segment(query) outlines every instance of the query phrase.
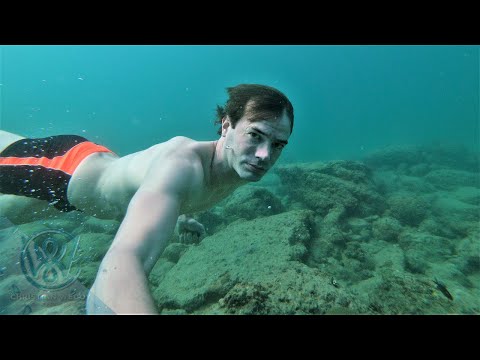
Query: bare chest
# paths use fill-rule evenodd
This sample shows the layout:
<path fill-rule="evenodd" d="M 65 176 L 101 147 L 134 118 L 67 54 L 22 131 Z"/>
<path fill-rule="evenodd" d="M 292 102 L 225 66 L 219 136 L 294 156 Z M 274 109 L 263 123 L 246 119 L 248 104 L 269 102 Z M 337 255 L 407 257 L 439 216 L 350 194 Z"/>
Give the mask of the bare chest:
<path fill-rule="evenodd" d="M 191 213 L 205 211 L 213 207 L 223 200 L 231 194 L 233 190 L 229 189 L 214 188 L 210 187 L 205 187 L 201 193 L 190 195 L 182 206 L 181 212 L 186 214 Z"/>

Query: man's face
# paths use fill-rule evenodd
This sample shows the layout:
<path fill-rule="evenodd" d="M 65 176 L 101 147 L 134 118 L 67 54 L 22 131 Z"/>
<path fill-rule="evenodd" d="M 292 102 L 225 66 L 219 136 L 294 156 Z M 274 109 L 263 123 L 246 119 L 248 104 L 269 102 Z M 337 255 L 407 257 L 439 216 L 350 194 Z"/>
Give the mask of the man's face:
<path fill-rule="evenodd" d="M 262 120 L 251 121 L 252 116 L 246 115 L 239 120 L 233 130 L 229 119 L 224 120 L 223 130 L 226 137 L 225 141 L 225 145 L 230 146 L 225 152 L 230 165 L 242 179 L 249 181 L 259 181 L 276 162 L 280 156 L 284 147 L 287 143 L 290 136 L 290 121 L 287 115 L 283 114 L 281 117 Z"/>

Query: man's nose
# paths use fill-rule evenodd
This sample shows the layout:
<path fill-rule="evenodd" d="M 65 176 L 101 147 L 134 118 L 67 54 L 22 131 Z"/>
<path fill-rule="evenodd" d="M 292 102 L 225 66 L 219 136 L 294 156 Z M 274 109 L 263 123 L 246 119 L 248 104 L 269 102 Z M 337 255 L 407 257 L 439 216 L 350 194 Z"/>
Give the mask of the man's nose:
<path fill-rule="evenodd" d="M 262 143 L 264 144 L 260 145 L 257 147 L 255 156 L 262 161 L 269 161 L 271 155 L 271 151 L 270 147 L 268 143 Z"/>

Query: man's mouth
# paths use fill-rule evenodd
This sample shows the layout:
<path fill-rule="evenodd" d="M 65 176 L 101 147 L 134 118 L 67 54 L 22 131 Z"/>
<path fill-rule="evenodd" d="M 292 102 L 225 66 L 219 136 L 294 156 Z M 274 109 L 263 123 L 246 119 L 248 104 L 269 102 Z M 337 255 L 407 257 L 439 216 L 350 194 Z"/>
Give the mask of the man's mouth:
<path fill-rule="evenodd" d="M 257 172 L 264 172 L 266 171 L 265 168 L 249 163 L 247 163 L 248 167 L 254 171 Z"/>

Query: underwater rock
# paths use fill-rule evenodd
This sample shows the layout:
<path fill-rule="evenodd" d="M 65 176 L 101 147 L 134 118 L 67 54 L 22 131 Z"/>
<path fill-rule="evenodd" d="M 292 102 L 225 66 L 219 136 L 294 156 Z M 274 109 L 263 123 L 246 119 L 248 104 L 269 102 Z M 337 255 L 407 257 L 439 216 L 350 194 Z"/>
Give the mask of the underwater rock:
<path fill-rule="evenodd" d="M 347 216 L 363 217 L 381 213 L 384 207 L 384 198 L 375 191 L 375 185 L 372 180 L 370 169 L 360 162 L 348 161 L 334 161 L 336 162 L 288 165 L 280 166 L 275 170 L 281 180 L 281 193 L 288 195 L 291 203 L 302 203 L 304 207 L 314 211 L 321 216 L 325 216 L 333 209 L 337 207 L 344 207 Z"/>
<path fill-rule="evenodd" d="M 431 171 L 431 167 L 430 164 L 423 163 L 419 163 L 421 164 L 414 165 L 409 168 L 409 174 L 414 177 L 422 177 L 426 175 L 427 173 Z"/>
<path fill-rule="evenodd" d="M 471 275 L 480 272 L 480 243 L 478 233 L 477 236 L 471 236 L 461 240 L 457 246 L 457 253 L 458 255 L 454 262 L 460 270 L 466 275 Z"/>
<path fill-rule="evenodd" d="M 374 169 L 385 170 L 400 170 L 401 173 L 403 168 L 403 172 L 410 166 L 426 163 L 425 157 L 426 153 L 423 152 L 421 146 L 411 145 L 395 145 L 391 146 L 388 146 L 372 152 L 368 154 L 362 159 L 366 165 Z"/>
<path fill-rule="evenodd" d="M 257 315 L 268 314 L 269 312 L 267 301 L 269 295 L 269 291 L 265 287 L 260 284 L 241 283 L 237 283 L 223 298 L 219 300 L 219 306 L 226 308 L 226 313 L 244 315 Z"/>
<path fill-rule="evenodd" d="M 393 315 L 406 314 L 439 314 L 454 313 L 458 310 L 455 305 L 436 290 L 435 284 L 427 277 L 394 270 L 388 268 L 384 268 L 377 276 L 369 282 L 368 286 L 358 286 L 357 291 L 365 293 L 369 300 L 371 313 L 378 314 L 389 314 Z"/>
<path fill-rule="evenodd" d="M 85 315 L 86 313 L 85 304 L 85 300 L 76 300 L 72 301 L 66 302 L 60 305 L 50 307 L 46 307 L 38 309 L 39 310 L 34 310 L 33 315 Z"/>
<path fill-rule="evenodd" d="M 106 234 L 115 235 L 118 230 L 120 223 L 115 220 L 109 220 L 101 219 L 93 217 L 86 217 L 85 221 L 72 232 L 75 235 L 85 233 L 102 233 Z"/>
<path fill-rule="evenodd" d="M 398 193 L 405 192 L 420 196 L 423 195 L 433 193 L 437 191 L 436 187 L 424 179 L 416 176 L 403 175 L 393 171 L 381 171 L 379 170 L 374 173 L 373 178 L 375 185 L 375 190 L 384 196 L 394 193 Z"/>
<path fill-rule="evenodd" d="M 355 233 L 359 233 L 363 230 L 369 230 L 370 228 L 370 223 L 364 219 L 352 217 L 347 220 L 348 227 Z"/>
<path fill-rule="evenodd" d="M 387 200 L 389 208 L 386 214 L 389 214 L 401 222 L 402 224 L 414 227 L 418 225 L 428 216 L 429 210 L 429 203 L 420 197 L 415 197 L 408 193 L 401 193 L 390 196 Z"/>
<path fill-rule="evenodd" d="M 353 296 L 346 293 L 344 289 L 333 287 L 329 282 L 330 278 L 298 260 L 298 246 L 307 247 L 312 238 L 313 218 L 311 211 L 290 211 L 289 212 L 249 221 L 238 222 L 211 236 L 206 238 L 199 244 L 189 248 L 174 267 L 170 269 L 153 293 L 159 309 L 183 309 L 190 313 L 278 313 L 325 313 L 330 307 L 343 305 L 347 309 L 360 308 Z"/>
<path fill-rule="evenodd" d="M 285 210 L 279 198 L 278 198 L 267 189 L 255 186 L 247 186 L 238 189 L 222 203 L 223 207 L 222 215 L 227 222 L 230 223 L 238 219 L 242 219 L 251 220 L 251 219 L 279 214 Z"/>
<path fill-rule="evenodd" d="M 442 169 L 436 170 L 430 172 L 423 178 L 440 190 L 454 190 L 459 187 L 473 187 L 480 188 L 480 178 L 478 173 L 469 172 L 467 171 L 447 169 Z"/>
<path fill-rule="evenodd" d="M 435 215 L 443 217 L 450 216 L 450 217 L 454 216 L 465 221 L 477 221 L 480 217 L 480 207 L 477 205 L 472 205 L 458 200 L 454 197 L 447 193 L 442 193 L 444 194 L 439 194 L 433 202 L 432 206 L 432 210 Z"/>
<path fill-rule="evenodd" d="M 419 253 L 416 249 L 407 249 L 405 252 L 404 264 L 406 270 L 412 273 L 421 274 L 425 274 L 426 270 L 430 267 L 429 263 L 423 253 Z"/>
<path fill-rule="evenodd" d="M 404 266 L 405 256 L 403 250 L 399 246 L 390 244 L 386 244 L 381 247 L 379 251 L 374 252 L 372 255 L 376 268 L 380 269 L 383 268 L 388 268 L 394 271 L 404 271 Z"/>
<path fill-rule="evenodd" d="M 112 235 L 101 233 L 83 233 L 78 236 L 78 247 L 76 255 L 77 261 L 76 260 L 77 265 L 88 264 L 86 263 L 92 262 L 101 261 L 107 252 L 112 242 L 113 242 L 114 236 Z"/>
<path fill-rule="evenodd" d="M 33 198 L 7 194 L 0 194 L 0 216 L 8 219 L 12 223 L 16 225 L 25 224 L 41 220 L 62 218 L 64 214 L 60 212 L 52 206 L 49 206 L 47 202 Z"/>
<path fill-rule="evenodd" d="M 199 222 L 205 227 L 206 235 L 211 235 L 220 230 L 224 228 L 228 223 L 227 219 L 220 215 L 216 213 L 211 209 L 206 211 L 195 214 L 194 218 Z"/>
<path fill-rule="evenodd" d="M 480 158 L 479 154 L 466 148 L 465 146 L 457 144 L 443 144 L 419 145 L 397 145 L 387 146 L 367 154 L 362 160 L 372 169 L 385 170 L 395 170 L 400 173 L 408 175 L 420 176 L 424 176 L 428 167 L 432 169 L 437 168 L 447 168 L 461 170 L 471 170 L 479 172 L 480 168 Z"/>
<path fill-rule="evenodd" d="M 187 315 L 188 313 L 183 309 L 163 309 L 160 314 L 163 315 Z"/>
<path fill-rule="evenodd" d="M 432 202 L 432 212 L 436 220 L 439 224 L 455 234 L 456 237 L 464 237 L 475 231 L 478 226 L 480 218 L 480 206 L 476 205 L 472 205 L 458 200 L 450 193 L 446 192 L 441 192 Z"/>
<path fill-rule="evenodd" d="M 74 231 L 81 226 L 82 222 L 83 222 L 85 218 L 82 214 L 82 216 L 76 217 L 71 216 L 67 217 L 63 217 L 58 219 L 47 219 L 41 223 L 52 230 L 57 230 L 66 232 L 72 235 L 79 233 Z"/>
<path fill-rule="evenodd" d="M 320 229 L 319 234 L 319 238 L 325 241 L 338 246 L 342 246 L 348 241 L 348 237 L 346 235 L 341 229 L 342 222 L 345 215 L 345 209 L 341 206 L 337 206 L 330 211 L 323 219 L 317 227 Z"/>
<path fill-rule="evenodd" d="M 184 244 L 180 243 L 170 243 L 165 249 L 161 256 L 162 257 L 173 263 L 177 263 L 181 256 L 188 250 L 189 246 L 189 245 Z"/>
<path fill-rule="evenodd" d="M 358 314 L 366 311 L 366 307 L 359 303 L 354 294 L 346 290 L 340 285 L 332 286 L 331 278 L 321 274 L 318 270 L 305 267 L 298 263 L 293 263 L 291 268 L 285 268 L 277 278 L 270 277 L 261 283 L 251 282 L 238 282 L 218 303 L 218 308 L 229 314 L 248 314 L 255 315 L 262 314 L 267 315 L 283 314 L 292 315 L 325 314 L 334 311 L 339 314 Z"/>
<path fill-rule="evenodd" d="M 333 269 L 333 271 L 339 279 L 344 281 L 349 284 L 358 282 L 373 276 L 372 272 L 375 268 L 375 263 L 372 255 L 363 248 L 363 243 L 353 242 L 348 242 L 345 247 L 340 253 L 340 257 L 339 261 Z"/>
<path fill-rule="evenodd" d="M 309 233 L 312 227 L 311 213 L 307 211 L 296 211 L 229 225 L 226 229 L 204 239 L 197 245 L 189 248 L 179 260 L 175 267 L 169 271 L 154 293 L 155 298 L 161 307 L 175 309 L 182 308 L 190 311 L 205 303 L 206 299 L 221 298 L 237 283 L 238 279 L 251 280 L 282 265 L 292 260 L 292 246 L 300 243 L 309 241 Z"/>
<path fill-rule="evenodd" d="M 473 205 L 480 206 L 480 188 L 472 187 L 458 187 L 452 194 L 452 196 L 456 198 L 458 200 L 468 204 Z"/>
<path fill-rule="evenodd" d="M 351 259 L 355 259 L 363 263 L 364 263 L 366 268 L 373 268 L 372 259 L 371 255 L 367 252 L 364 249 L 361 243 L 353 242 L 349 242 L 346 246 L 344 252 L 343 250 L 343 255 Z"/>
<path fill-rule="evenodd" d="M 372 231 L 374 238 L 391 242 L 396 242 L 400 233 L 402 232 L 403 228 L 399 221 L 397 219 L 387 216 L 380 218 L 372 223 Z"/>
<path fill-rule="evenodd" d="M 449 228 L 449 225 L 437 217 L 429 217 L 422 222 L 417 228 L 419 232 L 426 233 L 430 233 L 430 234 L 447 238 L 453 238 L 457 236 L 454 230 Z"/>
<path fill-rule="evenodd" d="M 149 286 L 151 291 L 154 292 L 153 291 L 160 283 L 168 272 L 169 271 L 175 266 L 175 263 L 170 261 L 163 257 L 161 257 L 157 262 L 150 273 L 148 279 L 149 277 Z"/>
<path fill-rule="evenodd" d="M 399 237 L 399 244 L 406 253 L 409 249 L 417 254 L 414 255 L 428 263 L 432 262 L 442 262 L 448 259 L 452 255 L 455 250 L 454 243 L 450 240 L 446 238 L 425 233 L 422 233 L 415 229 L 410 230 L 405 230 Z M 411 252 L 408 256 L 413 256 Z"/>
<path fill-rule="evenodd" d="M 444 167 L 461 170 L 474 171 L 478 173 L 480 170 L 480 156 L 477 150 L 472 151 L 463 144 L 443 143 L 435 144 L 423 146 L 422 148 L 425 155 L 425 161 L 430 164 L 435 164 Z"/>
<path fill-rule="evenodd" d="M 76 265 L 72 266 L 72 273 L 78 273 L 78 280 L 81 284 L 87 288 L 91 288 L 94 282 L 98 272 L 100 265 L 101 261 L 91 262 L 87 262 L 81 265 Z"/>

